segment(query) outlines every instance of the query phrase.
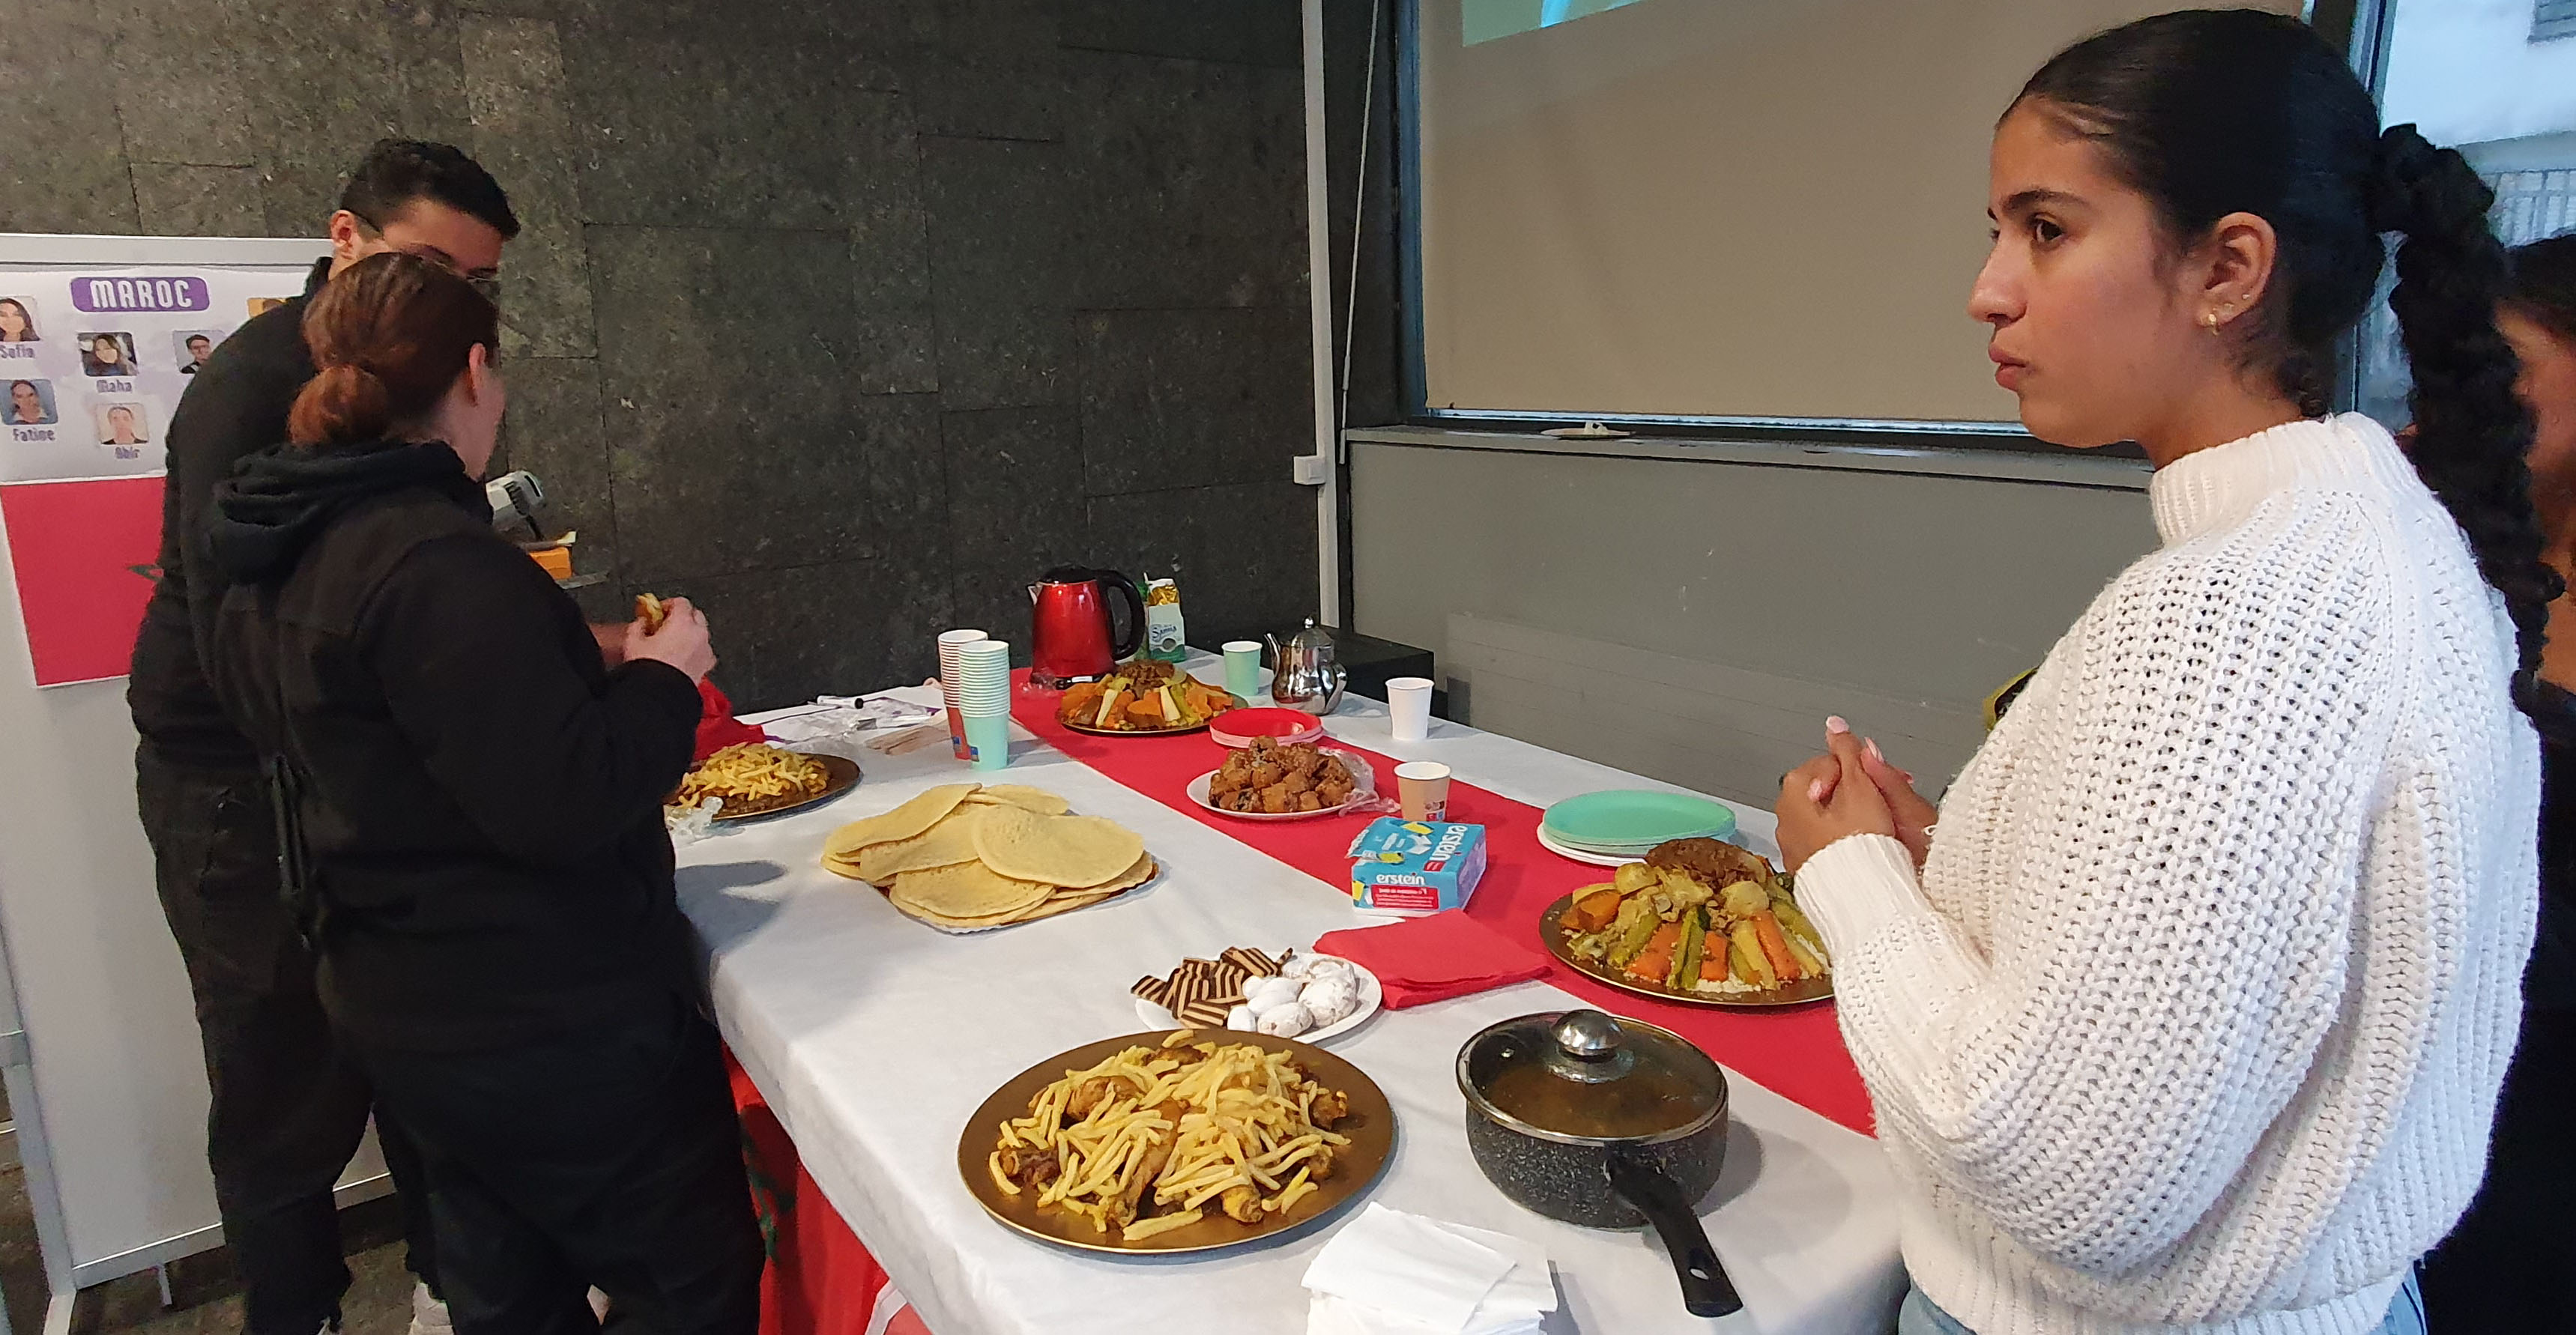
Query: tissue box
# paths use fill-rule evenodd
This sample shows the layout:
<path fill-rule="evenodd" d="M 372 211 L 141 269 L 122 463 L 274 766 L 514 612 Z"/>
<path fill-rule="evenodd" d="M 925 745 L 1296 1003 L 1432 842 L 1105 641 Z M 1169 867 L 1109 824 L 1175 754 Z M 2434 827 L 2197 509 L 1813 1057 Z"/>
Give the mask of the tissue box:
<path fill-rule="evenodd" d="M 1476 824 L 1414 822 L 1392 816 L 1373 821 L 1352 843 L 1352 895 L 1355 906 L 1366 911 L 1410 916 L 1429 914 L 1465 906 L 1485 868 L 1487 855 L 1484 827 Z"/>

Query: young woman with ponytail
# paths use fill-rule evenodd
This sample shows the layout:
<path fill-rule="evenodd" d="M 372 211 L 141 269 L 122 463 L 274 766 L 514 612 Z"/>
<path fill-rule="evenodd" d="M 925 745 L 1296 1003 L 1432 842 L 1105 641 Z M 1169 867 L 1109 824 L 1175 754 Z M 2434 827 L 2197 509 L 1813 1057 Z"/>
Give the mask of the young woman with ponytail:
<path fill-rule="evenodd" d="M 2576 1193 L 2576 599 L 2563 596 L 2549 606 L 2548 635 L 2532 714 L 2542 743 L 2541 902 L 2535 946 L 2524 976 L 2521 1031 L 2498 1107 L 2491 1162 L 2477 1198 L 2456 1230 L 2424 1261 L 2421 1283 L 2430 1319 L 2442 1331 L 2541 1331 L 2565 1325 L 2576 1310 L 2576 1238 L 2564 1216 Z M 2512 252 L 2510 286 L 2497 323 L 2520 363 L 2515 389 L 2534 416 L 2534 431 L 2528 455 L 2532 499 L 2544 537 L 2544 559 L 2563 579 L 2576 574 L 2576 233 L 2530 244 Z"/>
<path fill-rule="evenodd" d="M 2195 11 L 2148 18 L 2071 46 L 2036 73 L 1997 125 L 1989 170 L 1996 242 L 1969 303 L 2033 434 L 2066 447 L 2137 441 L 2155 467 L 2149 495 L 2162 546 L 2117 576 L 2061 641 L 1935 811 L 1871 743 L 1829 719 L 1828 751 L 1783 783 L 1779 840 L 1806 909 L 1835 948 L 1840 1025 L 1870 1089 L 1896 1177 L 1909 1294 L 1900 1330 L 1988 1335 L 2356 1335 L 2423 1331 L 2412 1267 L 2451 1228 L 2479 1183 L 2536 916 L 2539 755 L 2531 723 L 2546 608 L 2561 586 L 2542 558 L 2523 457 L 2531 429 L 2494 316 L 2507 268 L 2483 218 L 2491 197 L 2466 164 L 2404 126 L 2387 129 L 2346 63 L 2302 23 L 2262 11 Z M 2368 307 L 2390 233 L 2398 238 L 2395 306 L 2414 365 L 2416 435 L 2408 452 L 2367 418 L 2325 415 L 2332 344 Z"/>
<path fill-rule="evenodd" d="M 568 595 L 493 527 L 480 479 L 496 446 L 505 392 L 491 361 L 498 314 L 473 284 L 428 260 L 389 252 L 347 266 L 309 301 L 303 331 L 318 373 L 293 401 L 289 443 L 250 458 L 212 495 L 204 553 L 230 581 L 204 657 L 218 696 L 264 758 L 286 831 L 286 889 L 319 953 L 323 1005 L 423 1159 L 448 1311 L 462 1335 L 597 1331 L 586 1293 L 595 1284 L 637 1325 L 659 1331 L 750 1335 L 762 1262 L 719 1043 L 701 1009 L 660 806 L 689 764 L 700 707 L 697 683 L 714 663 L 704 618 L 678 599 L 658 632 L 631 626 L 614 670 Z"/>

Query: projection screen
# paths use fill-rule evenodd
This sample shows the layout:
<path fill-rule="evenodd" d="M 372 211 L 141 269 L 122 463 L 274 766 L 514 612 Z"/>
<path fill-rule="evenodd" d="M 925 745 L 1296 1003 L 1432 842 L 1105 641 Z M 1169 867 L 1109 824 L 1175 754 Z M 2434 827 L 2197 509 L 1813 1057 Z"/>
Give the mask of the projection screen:
<path fill-rule="evenodd" d="M 1673 417 L 1999 422 L 2015 417 L 2012 398 L 1992 383 L 1982 327 L 1965 317 L 1966 294 L 1987 247 L 1986 160 L 1991 126 L 2024 80 L 2053 52 L 2085 34 L 2176 5 L 2136 0 L 1416 0 L 1412 36 L 1423 402 L 1431 409 Z"/>

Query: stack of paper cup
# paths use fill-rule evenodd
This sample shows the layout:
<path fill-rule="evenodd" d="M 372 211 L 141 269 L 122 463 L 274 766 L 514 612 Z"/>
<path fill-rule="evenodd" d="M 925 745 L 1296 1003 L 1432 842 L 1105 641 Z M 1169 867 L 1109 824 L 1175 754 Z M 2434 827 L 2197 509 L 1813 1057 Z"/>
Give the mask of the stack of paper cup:
<path fill-rule="evenodd" d="M 987 632 L 976 629 L 955 629 L 938 635 L 938 670 L 954 755 L 960 759 L 969 759 L 960 702 L 961 666 L 959 651 L 964 645 L 988 639 Z"/>
<path fill-rule="evenodd" d="M 963 644 L 958 649 L 960 663 L 957 707 L 962 719 L 967 758 L 979 770 L 1000 769 L 1007 763 L 1010 709 L 1010 672 L 1008 643 L 988 638 Z"/>

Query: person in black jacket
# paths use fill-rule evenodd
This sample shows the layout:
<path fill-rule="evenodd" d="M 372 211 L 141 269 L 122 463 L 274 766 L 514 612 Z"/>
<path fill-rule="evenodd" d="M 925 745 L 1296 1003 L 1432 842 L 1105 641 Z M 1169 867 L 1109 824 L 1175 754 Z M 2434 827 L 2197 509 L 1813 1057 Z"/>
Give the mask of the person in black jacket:
<path fill-rule="evenodd" d="M 331 280 L 305 311 L 305 336 L 320 372 L 295 399 L 288 445 L 253 457 L 213 494 L 204 551 L 228 581 L 206 657 L 216 694 L 267 762 L 291 836 L 288 882 L 319 946 L 322 1001 L 424 1158 L 450 1315 L 465 1335 L 597 1330 L 584 1293 L 595 1283 L 621 1313 L 658 1332 L 752 1332 L 762 1260 L 718 1038 L 701 1009 L 660 806 L 690 764 L 702 678 L 715 662 L 703 616 L 679 599 L 657 633 L 633 624 L 613 670 L 569 597 L 493 527 L 479 479 L 495 446 L 504 390 L 489 361 L 498 315 L 470 285 L 429 261 L 391 253 L 362 260 Z"/>
<path fill-rule="evenodd" d="M 2536 1331 L 2566 1328 L 2576 1307 L 2576 1237 L 2564 1217 L 2576 1189 L 2576 592 L 2552 603 L 2533 720 L 2542 742 L 2541 902 L 2534 948 L 2524 972 L 2522 1025 L 2499 1101 L 2485 1182 L 2458 1226 L 2421 1264 L 2422 1290 L 2431 1327 L 2438 1332 Z M 2520 361 L 2516 390 L 2532 412 L 2531 493 L 2547 539 L 2546 558 L 2576 588 L 2576 232 L 2523 246 L 2512 252 L 2514 285 L 2497 321 Z"/>
<path fill-rule="evenodd" d="M 303 296 L 244 322 L 193 378 L 164 433 L 167 459 L 158 579 L 135 644 L 128 699 L 138 734 L 138 808 L 155 856 L 157 890 L 190 980 L 209 1079 L 208 1150 L 225 1237 L 243 1277 L 250 1335 L 309 1335 L 334 1318 L 348 1283 L 332 1189 L 368 1123 L 372 1095 L 354 1063 L 337 1050 L 314 991 L 314 962 L 279 899 L 273 824 L 251 746 L 217 703 L 200 668 L 199 644 L 223 592 L 222 576 L 195 559 L 206 497 L 242 458 L 284 440 L 289 406 L 314 372 L 299 325 L 307 299 L 331 273 L 386 249 L 421 254 L 488 284 L 519 225 L 500 186 L 466 155 L 446 145 L 390 140 L 377 143 L 354 169 L 328 226 L 333 253 L 313 265 Z M 431 1231 L 410 1148 L 391 1118 L 378 1118 L 379 1139 L 404 1209 L 418 1335 L 444 1329 Z"/>

